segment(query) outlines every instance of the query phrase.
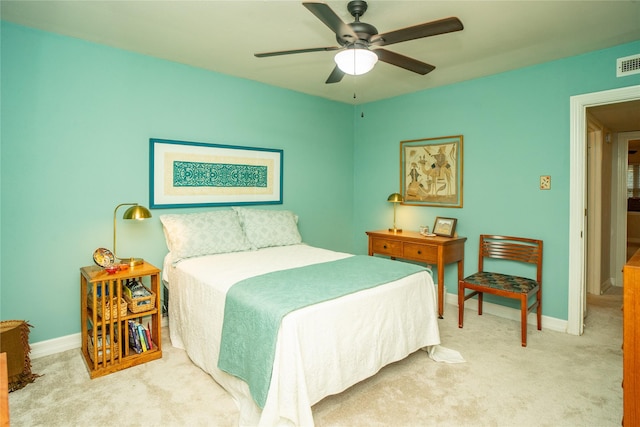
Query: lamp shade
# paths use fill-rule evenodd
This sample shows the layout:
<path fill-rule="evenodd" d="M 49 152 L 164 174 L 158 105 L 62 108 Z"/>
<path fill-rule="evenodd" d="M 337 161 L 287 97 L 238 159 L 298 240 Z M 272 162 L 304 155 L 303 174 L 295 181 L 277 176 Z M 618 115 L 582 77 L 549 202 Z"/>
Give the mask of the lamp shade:
<path fill-rule="evenodd" d="M 339 68 L 345 73 L 351 75 L 362 75 L 372 70 L 378 59 L 378 56 L 373 52 L 367 49 L 361 48 L 349 48 L 339 52 L 335 55 L 334 60 Z"/>
<path fill-rule="evenodd" d="M 123 215 L 123 219 L 130 219 L 141 220 L 151 218 L 152 216 L 149 210 L 143 206 L 139 205 L 135 205 L 127 209 Z"/>
<path fill-rule="evenodd" d="M 390 195 L 389 196 L 387 200 L 388 201 L 394 203 L 400 203 L 404 201 L 403 197 L 401 194 L 397 193 L 394 193 Z"/>

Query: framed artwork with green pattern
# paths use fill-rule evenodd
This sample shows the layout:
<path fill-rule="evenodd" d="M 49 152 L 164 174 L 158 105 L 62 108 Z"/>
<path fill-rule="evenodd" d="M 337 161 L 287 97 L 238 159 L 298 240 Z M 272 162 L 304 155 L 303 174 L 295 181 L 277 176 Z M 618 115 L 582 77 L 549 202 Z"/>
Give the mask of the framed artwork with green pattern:
<path fill-rule="evenodd" d="M 158 139 L 151 138 L 150 143 L 150 178 L 149 182 L 150 196 L 149 208 L 165 208 L 273 204 L 282 204 L 283 160 L 283 149 L 274 149 Z"/>

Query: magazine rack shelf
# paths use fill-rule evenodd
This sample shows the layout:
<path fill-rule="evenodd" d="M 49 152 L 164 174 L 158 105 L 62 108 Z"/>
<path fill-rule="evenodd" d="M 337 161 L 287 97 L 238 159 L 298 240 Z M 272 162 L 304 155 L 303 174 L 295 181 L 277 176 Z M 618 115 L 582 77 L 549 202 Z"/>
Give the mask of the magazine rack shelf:
<path fill-rule="evenodd" d="M 91 379 L 154 360 L 162 357 L 160 317 L 160 270 L 147 262 L 143 264 L 110 274 L 99 266 L 87 266 L 80 269 L 80 286 L 82 353 Z M 129 280 L 138 280 L 151 292 L 151 298 L 145 298 L 149 310 L 136 307 L 134 312 L 127 308 L 129 302 L 124 298 L 123 285 Z M 149 348 L 139 353 L 135 350 L 129 325 L 131 321 L 144 327 L 138 331 L 147 338 Z M 138 341 L 143 337 L 138 336 Z"/>

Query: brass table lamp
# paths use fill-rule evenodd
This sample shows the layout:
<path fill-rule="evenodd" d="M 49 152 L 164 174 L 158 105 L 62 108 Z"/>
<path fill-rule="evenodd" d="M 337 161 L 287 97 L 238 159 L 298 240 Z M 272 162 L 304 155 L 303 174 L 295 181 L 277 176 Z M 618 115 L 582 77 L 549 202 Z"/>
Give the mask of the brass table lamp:
<path fill-rule="evenodd" d="M 396 225 L 396 210 L 397 204 L 402 203 L 404 200 L 401 194 L 397 193 L 392 193 L 394 194 L 389 195 L 387 201 L 393 203 L 394 211 L 394 213 L 393 228 L 389 228 L 389 231 L 396 233 L 398 233 L 402 232 L 402 229 L 397 228 Z"/>
<path fill-rule="evenodd" d="M 121 263 L 127 264 L 131 267 L 143 264 L 144 260 L 141 258 L 122 258 L 117 255 L 116 246 L 116 238 L 117 212 L 120 207 L 125 206 L 132 206 L 124 212 L 123 219 L 128 220 L 134 219 L 135 220 L 143 220 L 153 217 L 147 208 L 136 203 L 123 203 L 116 206 L 114 213 L 113 224 L 114 228 L 113 241 L 113 247 L 114 257 L 120 260 Z"/>

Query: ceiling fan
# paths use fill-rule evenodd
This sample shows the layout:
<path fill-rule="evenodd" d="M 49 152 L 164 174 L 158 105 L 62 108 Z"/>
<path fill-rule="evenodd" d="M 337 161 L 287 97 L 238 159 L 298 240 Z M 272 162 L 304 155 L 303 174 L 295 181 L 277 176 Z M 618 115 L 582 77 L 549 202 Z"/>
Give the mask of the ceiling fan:
<path fill-rule="evenodd" d="M 451 17 L 425 23 L 381 34 L 377 30 L 373 25 L 360 21 L 368 6 L 366 1 L 354 1 L 348 2 L 347 9 L 356 21 L 347 24 L 342 21 L 329 6 L 323 3 L 303 2 L 304 6 L 334 32 L 339 46 L 322 47 L 259 53 L 254 54 L 257 58 L 312 52 L 341 50 L 335 57 L 336 65 L 325 83 L 336 83 L 341 81 L 345 74 L 358 75 L 370 71 L 378 60 L 394 65 L 419 74 L 424 75 L 434 70 L 435 66 L 420 61 L 379 47 L 416 39 L 463 30 L 463 25 L 457 17 Z"/>

